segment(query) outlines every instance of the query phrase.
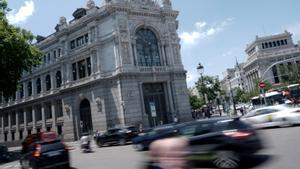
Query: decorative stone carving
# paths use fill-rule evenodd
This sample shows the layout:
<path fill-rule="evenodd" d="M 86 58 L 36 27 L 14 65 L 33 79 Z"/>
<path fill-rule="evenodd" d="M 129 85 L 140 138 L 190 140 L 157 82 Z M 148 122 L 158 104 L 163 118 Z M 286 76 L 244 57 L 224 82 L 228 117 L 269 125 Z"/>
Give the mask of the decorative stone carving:
<path fill-rule="evenodd" d="M 127 28 L 127 23 L 126 19 L 121 19 L 118 21 L 119 29 L 122 30 L 126 30 Z"/>
<path fill-rule="evenodd" d="M 150 0 L 130 0 L 130 3 L 133 7 L 138 8 L 145 8 L 143 9 L 147 8 L 145 9 L 149 8 L 147 9 L 152 8 L 159 8 L 159 6 L 157 2 L 158 1 Z"/>
<path fill-rule="evenodd" d="M 172 5 L 171 0 L 163 0 L 163 8 L 166 9 L 172 9 Z"/>
<path fill-rule="evenodd" d="M 121 41 L 124 42 L 128 42 L 128 37 L 129 37 L 127 33 L 127 31 L 121 31 L 120 33 Z"/>
<path fill-rule="evenodd" d="M 66 28 L 67 26 L 67 21 L 65 17 L 60 17 L 59 22 L 56 26 L 55 28 L 57 32 L 58 31 L 59 31 Z"/>
<path fill-rule="evenodd" d="M 123 64 L 131 64 L 132 63 L 131 60 L 129 50 L 129 44 L 127 43 L 122 43 L 122 47 L 121 45 L 122 49 L 122 57 L 121 55 L 123 62 Z"/>
<path fill-rule="evenodd" d="M 95 4 L 96 3 L 92 0 L 88 0 L 87 3 L 86 7 L 87 5 L 87 9 L 92 9 L 96 7 Z"/>
<path fill-rule="evenodd" d="M 60 17 L 59 21 L 59 25 L 63 25 L 68 23 L 67 22 L 65 17 Z"/>

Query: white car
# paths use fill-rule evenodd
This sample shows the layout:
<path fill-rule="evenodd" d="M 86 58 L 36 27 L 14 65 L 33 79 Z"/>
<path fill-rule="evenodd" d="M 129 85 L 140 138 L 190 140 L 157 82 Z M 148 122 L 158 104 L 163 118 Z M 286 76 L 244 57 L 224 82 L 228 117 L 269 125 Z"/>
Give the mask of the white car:
<path fill-rule="evenodd" d="M 272 127 L 281 126 L 279 127 L 289 126 L 297 124 L 300 124 L 300 108 L 296 108 L 290 107 L 286 105 L 278 105 L 274 106 L 269 106 L 256 109 L 251 111 L 241 118 L 243 120 L 248 123 L 252 124 L 254 128 L 261 128 Z"/>

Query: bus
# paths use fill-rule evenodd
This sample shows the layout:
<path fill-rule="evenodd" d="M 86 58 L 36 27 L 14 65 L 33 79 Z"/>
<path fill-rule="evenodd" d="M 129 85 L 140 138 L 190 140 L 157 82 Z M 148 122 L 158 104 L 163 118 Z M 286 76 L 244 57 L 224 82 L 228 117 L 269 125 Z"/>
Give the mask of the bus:
<path fill-rule="evenodd" d="M 265 105 L 265 99 L 267 103 L 266 105 L 283 104 L 285 103 L 284 97 L 281 92 L 275 91 L 274 91 L 272 92 L 265 93 L 265 98 L 264 100 L 264 95 L 262 94 L 258 95 L 260 96 L 256 96 L 252 98 L 251 99 L 252 105 L 255 107 L 263 105 Z"/>

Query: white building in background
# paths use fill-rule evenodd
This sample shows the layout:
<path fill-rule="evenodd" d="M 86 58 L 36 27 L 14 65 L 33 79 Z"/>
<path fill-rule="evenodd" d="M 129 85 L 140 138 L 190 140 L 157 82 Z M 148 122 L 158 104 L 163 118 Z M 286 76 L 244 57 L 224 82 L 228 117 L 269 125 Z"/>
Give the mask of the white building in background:
<path fill-rule="evenodd" d="M 230 86 L 231 84 L 231 88 L 234 89 L 241 88 L 239 89 L 244 90 L 247 88 L 247 84 L 245 82 L 245 78 L 243 69 L 244 63 L 240 63 L 236 62 L 236 64 L 234 68 L 229 68 L 224 72 L 223 73 L 223 80 L 221 80 L 221 85 L 223 90 L 225 90 L 228 94 L 230 91 Z"/>
<path fill-rule="evenodd" d="M 186 82 L 186 72 L 183 67 L 180 54 L 180 41 L 177 33 L 178 25 L 178 11 L 173 10 L 170 0 L 164 0 L 162 5 L 157 4 L 155 0 L 105 0 L 104 4 L 98 8 L 93 1 L 89 0 L 85 8 L 79 8 L 73 13 L 74 19 L 68 23 L 64 17 L 61 17 L 56 27 L 56 32 L 44 38 L 39 36 L 36 46 L 41 49 L 44 54 L 42 58 L 42 64 L 34 68 L 31 73 L 25 73 L 20 82 L 20 89 L 15 95 L 8 99 L 0 98 L 0 118 L 0 142 L 13 143 L 19 142 L 28 134 L 41 131 L 50 130 L 55 131 L 66 140 L 77 140 L 82 132 L 90 132 L 96 130 L 104 131 L 108 128 L 116 126 L 135 125 L 152 126 L 161 123 L 165 124 L 172 122 L 176 118 L 183 122 L 190 119 L 190 106 Z M 155 119 L 153 113 L 155 109 Z"/>
<path fill-rule="evenodd" d="M 291 33 L 287 31 L 283 33 L 269 36 L 256 37 L 255 41 L 248 45 L 246 49 L 247 56 L 247 60 L 243 68 L 245 73 L 247 87 L 247 91 L 254 90 L 256 86 L 255 82 L 261 79 L 267 80 L 273 83 L 271 84 L 284 82 L 292 76 L 296 76 L 299 77 L 300 53 L 300 49 L 298 44 L 294 44 Z"/>

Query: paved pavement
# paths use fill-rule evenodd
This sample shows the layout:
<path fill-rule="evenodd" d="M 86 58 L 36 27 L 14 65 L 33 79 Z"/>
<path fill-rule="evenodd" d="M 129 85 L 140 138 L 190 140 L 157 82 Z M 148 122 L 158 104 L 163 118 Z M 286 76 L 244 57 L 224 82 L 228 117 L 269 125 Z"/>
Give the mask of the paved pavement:
<path fill-rule="evenodd" d="M 267 148 L 261 152 L 259 154 L 255 159 L 248 159 L 247 163 L 244 168 L 263 169 L 299 169 L 300 163 L 299 157 L 300 153 L 300 147 L 299 149 L 300 139 L 300 127 L 291 127 L 287 128 L 270 129 L 262 130 L 258 131 L 263 137 L 267 146 Z M 147 157 L 147 152 L 138 152 L 134 151 L 131 145 L 123 146 L 116 146 L 99 148 L 92 144 L 94 152 L 90 153 L 82 153 L 79 148 L 79 143 L 77 142 L 67 143 L 74 148 L 70 151 L 71 157 L 71 161 L 73 169 L 141 169 Z M 20 167 L 17 160 L 13 162 L 4 164 L 0 164 L 0 169 L 16 169 Z"/>

